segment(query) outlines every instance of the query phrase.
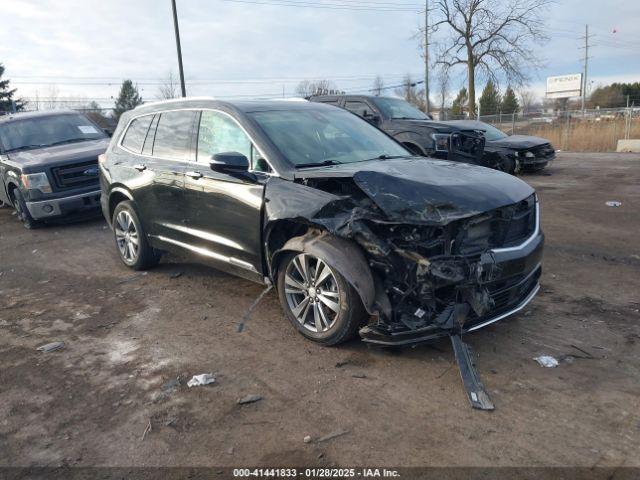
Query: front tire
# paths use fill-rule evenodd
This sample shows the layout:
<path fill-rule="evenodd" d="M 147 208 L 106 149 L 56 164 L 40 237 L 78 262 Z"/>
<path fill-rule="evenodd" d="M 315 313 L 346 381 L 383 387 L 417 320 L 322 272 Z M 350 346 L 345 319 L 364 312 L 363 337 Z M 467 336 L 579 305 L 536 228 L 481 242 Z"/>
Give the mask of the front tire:
<path fill-rule="evenodd" d="M 133 205 L 131 201 L 123 201 L 117 205 L 114 211 L 112 221 L 113 229 L 117 251 L 123 263 L 134 270 L 143 270 L 156 266 L 160 259 L 160 254 L 149 245 L 146 234 Z"/>
<path fill-rule="evenodd" d="M 359 295 L 343 276 L 322 259 L 308 253 L 298 252 L 291 252 L 284 255 L 279 265 L 277 282 L 280 302 L 287 318 L 303 336 L 319 344 L 330 346 L 345 342 L 354 336 L 363 322 L 366 314 Z"/>
<path fill-rule="evenodd" d="M 32 229 L 36 228 L 41 224 L 37 220 L 33 219 L 27 207 L 23 196 L 19 189 L 15 188 L 12 193 L 14 207 L 16 211 L 18 219 L 23 223 L 24 227 L 28 229 Z"/>

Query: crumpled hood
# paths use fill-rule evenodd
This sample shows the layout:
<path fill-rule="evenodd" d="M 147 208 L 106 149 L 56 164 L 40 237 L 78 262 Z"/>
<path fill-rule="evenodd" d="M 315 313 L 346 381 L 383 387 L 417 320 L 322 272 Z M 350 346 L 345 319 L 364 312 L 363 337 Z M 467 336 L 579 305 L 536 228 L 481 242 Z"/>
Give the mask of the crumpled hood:
<path fill-rule="evenodd" d="M 105 152 L 110 140 L 109 138 L 60 145 L 23 151 L 10 152 L 7 155 L 10 161 L 19 165 L 26 173 L 31 168 L 41 169 L 43 165 L 48 167 L 83 161 L 93 159 L 97 159 L 97 156 Z"/>
<path fill-rule="evenodd" d="M 339 165 L 331 167 L 300 172 L 297 176 L 307 178 L 351 177 L 355 183 L 391 221 L 431 224 L 445 224 L 457 219 L 464 218 L 516 203 L 532 195 L 534 191 L 528 184 L 508 174 L 487 168 L 456 162 L 443 161 L 424 158 L 407 158 L 403 159 L 373 161 Z"/>
<path fill-rule="evenodd" d="M 532 148 L 550 143 L 549 140 L 539 137 L 523 135 L 514 135 L 498 140 L 490 141 L 486 141 L 486 147 L 504 147 L 514 149 L 516 150 Z"/>

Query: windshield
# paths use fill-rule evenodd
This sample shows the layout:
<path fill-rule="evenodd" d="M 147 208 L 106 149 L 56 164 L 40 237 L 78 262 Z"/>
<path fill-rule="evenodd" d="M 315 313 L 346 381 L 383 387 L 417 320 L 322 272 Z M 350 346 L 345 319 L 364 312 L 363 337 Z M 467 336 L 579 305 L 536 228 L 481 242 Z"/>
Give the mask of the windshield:
<path fill-rule="evenodd" d="M 107 136 L 96 126 L 84 116 L 80 114 L 59 114 L 27 118 L 8 122 L 0 125 L 0 144 L 5 152 L 45 147 L 54 145 L 99 139 Z"/>
<path fill-rule="evenodd" d="M 386 117 L 394 119 L 410 119 L 429 120 L 429 117 L 417 108 L 402 99 L 380 97 L 372 99 L 375 103 L 385 115 Z"/>
<path fill-rule="evenodd" d="M 484 134 L 486 141 L 493 141 L 498 140 L 508 137 L 505 133 L 495 127 L 491 125 L 482 123 L 480 127 Z"/>
<path fill-rule="evenodd" d="M 346 111 L 337 108 L 328 110 L 312 109 L 255 112 L 251 115 L 282 154 L 291 164 L 297 167 L 357 162 L 371 159 L 407 156 L 411 155 L 405 148 L 362 119 Z"/>

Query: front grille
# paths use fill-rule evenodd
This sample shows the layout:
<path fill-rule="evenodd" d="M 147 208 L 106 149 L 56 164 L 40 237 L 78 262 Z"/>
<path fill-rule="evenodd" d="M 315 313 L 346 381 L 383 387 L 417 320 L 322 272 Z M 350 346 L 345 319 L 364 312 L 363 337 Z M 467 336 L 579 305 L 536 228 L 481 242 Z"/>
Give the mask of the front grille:
<path fill-rule="evenodd" d="M 67 189 L 94 186 L 98 186 L 99 181 L 98 170 L 98 164 L 97 160 L 86 161 L 78 163 L 51 168 L 51 172 L 54 182 L 56 189 Z"/>
<path fill-rule="evenodd" d="M 533 290 L 538 283 L 541 273 L 541 269 L 539 266 L 527 276 L 522 275 L 511 278 L 507 282 L 503 281 L 493 284 L 486 285 L 493 303 L 493 308 L 480 319 L 473 311 L 469 312 L 465 325 L 466 329 L 485 319 L 497 316 L 517 307 Z"/>
<path fill-rule="evenodd" d="M 536 159 L 549 159 L 555 156 L 555 149 L 548 143 L 543 145 L 536 147 L 530 150 L 534 154 Z"/>
<path fill-rule="evenodd" d="M 465 255 L 477 254 L 490 249 L 516 246 L 522 243 L 532 235 L 536 226 L 536 203 L 535 196 L 533 195 L 526 199 L 513 205 L 494 210 L 470 219 L 461 225 L 455 242 L 456 248 L 454 253 Z"/>

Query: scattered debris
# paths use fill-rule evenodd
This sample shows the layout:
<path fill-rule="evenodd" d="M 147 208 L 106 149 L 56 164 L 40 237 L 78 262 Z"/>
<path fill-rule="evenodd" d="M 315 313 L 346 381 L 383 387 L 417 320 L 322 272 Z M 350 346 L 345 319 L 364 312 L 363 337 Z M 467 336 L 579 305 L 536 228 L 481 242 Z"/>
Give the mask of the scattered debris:
<path fill-rule="evenodd" d="M 349 433 L 351 433 L 347 430 L 340 430 L 335 432 L 334 432 L 324 436 L 317 439 L 316 443 L 320 443 L 328 441 L 345 435 Z"/>
<path fill-rule="evenodd" d="M 241 405 L 246 404 L 254 403 L 259 401 L 263 399 L 263 397 L 259 395 L 253 394 L 249 394 L 237 400 L 237 403 Z"/>
<path fill-rule="evenodd" d="M 178 271 L 171 274 L 170 277 L 171 279 L 175 279 L 180 277 L 184 274 L 183 273 L 182 271 Z"/>
<path fill-rule="evenodd" d="M 605 202 L 607 206 L 612 207 L 619 207 L 623 204 L 621 202 L 617 201 L 609 201 Z"/>
<path fill-rule="evenodd" d="M 234 451 L 234 447 L 231 447 L 227 449 L 227 454 L 229 455 L 233 455 Z"/>
<path fill-rule="evenodd" d="M 64 348 L 65 345 L 64 342 L 53 342 L 36 348 L 38 350 L 44 353 L 49 353 Z"/>
<path fill-rule="evenodd" d="M 541 366 L 547 368 L 553 368 L 558 367 L 559 363 L 557 359 L 551 356 L 547 356 L 543 355 L 544 356 L 535 357 L 534 360 Z"/>
<path fill-rule="evenodd" d="M 575 349 L 587 355 L 587 357 L 578 357 L 581 358 L 588 358 L 592 359 L 594 358 L 592 354 L 589 352 L 575 345 L 571 344 L 570 346 Z"/>
<path fill-rule="evenodd" d="M 194 375 L 187 383 L 188 387 L 201 386 L 215 383 L 215 376 L 210 373 L 203 373 L 205 374 Z"/>
<path fill-rule="evenodd" d="M 142 272 L 130 276 L 117 282 L 118 284 L 122 284 L 130 282 L 140 278 L 140 277 L 145 276 L 149 273 L 147 272 Z"/>
<path fill-rule="evenodd" d="M 305 444 L 308 444 L 312 442 L 312 437 L 308 435 L 306 436 L 305 436 L 303 440 Z"/>
<path fill-rule="evenodd" d="M 347 360 L 343 361 L 340 361 L 335 364 L 335 368 L 342 368 L 344 366 L 349 364 L 349 361 Z"/>
<path fill-rule="evenodd" d="M 353 378 L 364 379 L 368 377 L 363 373 L 356 373 L 351 375 Z"/>
<path fill-rule="evenodd" d="M 558 359 L 559 362 L 565 363 L 571 365 L 569 364 L 573 364 L 576 358 L 575 356 L 569 355 L 561 355 Z M 583 358 L 585 357 L 581 357 L 579 358 Z"/>
<path fill-rule="evenodd" d="M 144 441 L 148 433 L 150 433 L 152 429 L 151 419 L 149 419 L 148 423 L 143 433 L 141 440 L 141 442 Z"/>
<path fill-rule="evenodd" d="M 247 311 L 243 316 L 237 330 L 239 333 L 243 331 L 245 326 L 246 321 L 248 321 L 253 311 L 257 306 L 264 296 L 274 287 L 271 283 L 266 289 L 261 292 L 261 293 L 252 304 Z"/>

